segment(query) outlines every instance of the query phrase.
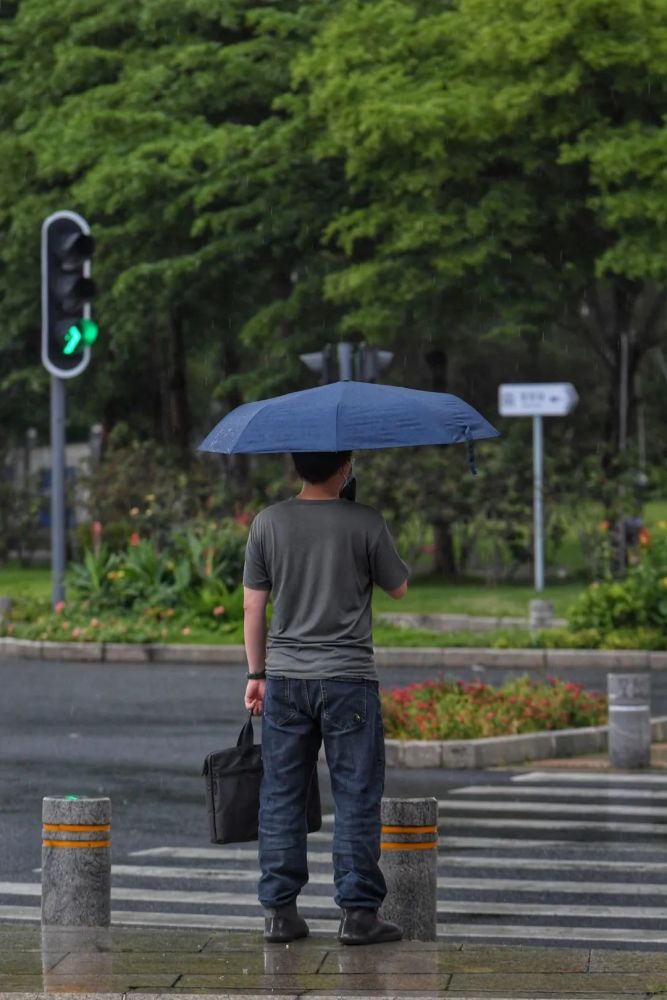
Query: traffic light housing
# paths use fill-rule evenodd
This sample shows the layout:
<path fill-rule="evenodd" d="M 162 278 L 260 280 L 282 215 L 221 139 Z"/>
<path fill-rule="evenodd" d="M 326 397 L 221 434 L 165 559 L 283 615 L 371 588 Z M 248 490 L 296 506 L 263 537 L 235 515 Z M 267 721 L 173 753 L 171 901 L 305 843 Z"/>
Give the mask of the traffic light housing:
<path fill-rule="evenodd" d="M 312 352 L 299 355 L 300 360 L 304 362 L 309 369 L 319 375 L 319 384 L 323 385 L 335 381 L 334 372 L 334 353 L 331 345 L 327 344 L 322 351 Z"/>
<path fill-rule="evenodd" d="M 95 286 L 90 276 L 94 243 L 88 223 L 78 214 L 61 210 L 47 218 L 42 225 L 42 362 L 50 373 L 61 378 L 75 377 L 86 368 L 90 359 L 90 347 L 97 337 L 98 329 L 90 314 L 90 305 L 95 293 Z"/>
<path fill-rule="evenodd" d="M 369 346 L 365 343 L 361 343 L 357 350 L 357 367 L 358 373 L 356 377 L 361 381 L 370 382 L 378 382 L 381 373 L 391 364 L 395 353 Z"/>

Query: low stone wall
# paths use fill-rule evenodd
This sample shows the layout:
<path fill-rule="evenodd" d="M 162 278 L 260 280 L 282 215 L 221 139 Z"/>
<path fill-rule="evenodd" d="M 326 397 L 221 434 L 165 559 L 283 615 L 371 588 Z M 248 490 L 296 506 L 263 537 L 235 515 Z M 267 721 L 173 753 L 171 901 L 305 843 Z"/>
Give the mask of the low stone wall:
<path fill-rule="evenodd" d="M 521 629 L 528 630 L 531 626 L 529 618 L 505 616 L 500 617 L 437 613 L 428 614 L 395 612 L 383 612 L 378 615 L 379 620 L 398 627 L 423 629 L 441 632 L 472 631 L 477 632 L 494 631 L 500 629 Z M 566 619 L 554 618 L 547 624 L 539 628 L 567 628 Z"/>
<path fill-rule="evenodd" d="M 480 769 L 554 757 L 571 757 L 593 753 L 606 752 L 608 743 L 608 725 L 596 727 L 585 727 L 525 734 L 466 740 L 432 741 L 408 740 L 404 741 L 391 739 L 385 741 L 387 767 L 420 768 L 457 768 Z M 653 742 L 664 742 L 667 738 L 667 715 L 651 719 L 651 737 Z"/>

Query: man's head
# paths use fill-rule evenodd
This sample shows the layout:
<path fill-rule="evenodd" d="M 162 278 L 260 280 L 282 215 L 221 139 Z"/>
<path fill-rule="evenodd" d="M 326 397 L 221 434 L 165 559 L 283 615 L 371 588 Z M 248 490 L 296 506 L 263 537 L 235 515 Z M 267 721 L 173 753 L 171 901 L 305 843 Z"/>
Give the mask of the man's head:
<path fill-rule="evenodd" d="M 352 456 L 352 451 L 342 451 L 340 452 L 294 452 L 292 456 L 297 474 L 306 482 L 314 485 L 326 482 L 339 472 L 344 472 L 346 478 L 350 475 Z"/>

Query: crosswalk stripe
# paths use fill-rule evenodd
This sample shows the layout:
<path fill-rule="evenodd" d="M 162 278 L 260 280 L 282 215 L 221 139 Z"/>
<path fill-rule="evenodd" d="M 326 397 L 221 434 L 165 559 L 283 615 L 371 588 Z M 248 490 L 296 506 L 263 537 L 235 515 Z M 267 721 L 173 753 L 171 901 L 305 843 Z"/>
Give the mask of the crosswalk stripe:
<path fill-rule="evenodd" d="M 543 903 L 502 902 L 482 898 L 474 900 L 438 900 L 437 913 L 472 913 L 476 915 L 490 914 L 499 915 L 509 914 L 532 916 L 537 915 L 623 918 L 630 916 L 634 919 L 667 919 L 667 909 L 663 907 L 633 907 L 613 905 L 588 905 L 576 903 L 561 904 Z M 236 907 L 258 907 L 256 894 L 152 889 L 111 888 L 111 900 L 130 902 L 173 903 L 214 907 L 232 904 Z M 319 896 L 303 894 L 299 898 L 299 908 L 305 912 L 312 909 L 335 910 L 331 896 Z M 1 895 L 38 896 L 42 893 L 39 884 L 13 884 L 9 890 L 6 883 L 1 883 L 0 890 Z M 475 888 L 491 888 L 485 885 L 485 880 L 476 880 L 479 884 Z"/>
<path fill-rule="evenodd" d="M 627 929 L 584 926 L 517 925 L 511 924 L 449 923 L 438 923 L 438 938 L 448 940 L 459 939 L 571 941 L 582 947 L 586 942 L 660 945 L 667 945 L 667 930 L 640 928 Z M 112 924 L 120 926 L 175 927 L 240 930 L 260 930 L 263 925 L 262 917 L 210 914 L 190 914 L 128 911 L 111 911 Z M 40 921 L 40 908 L 13 906 L 0 906 L 0 920 L 23 921 Z M 332 935 L 338 930 L 339 921 L 320 919 L 307 921 L 312 932 Z M 495 1000 L 491 995 L 485 1000 Z"/>
<path fill-rule="evenodd" d="M 467 798 L 459 800 L 441 801 L 437 804 L 439 814 L 462 811 L 510 812 L 556 814 L 608 815 L 612 813 L 622 816 L 626 815 L 654 817 L 664 817 L 667 821 L 667 808 L 647 806 L 620 806 L 615 804 L 567 803 L 511 801 Z M 667 831 L 667 822 L 664 828 Z"/>
<path fill-rule="evenodd" d="M 667 874 L 667 863 L 657 862 L 631 861 L 575 859 L 558 859 L 502 857 L 476 855 L 472 857 L 460 855 L 445 855 L 441 856 L 441 866 L 480 868 L 509 868 L 513 870 L 564 871 L 584 870 L 588 872 L 604 872 L 648 874 Z"/>
<path fill-rule="evenodd" d="M 667 944 L 667 930 L 659 930 L 639 928 L 630 929 L 583 926 L 553 926 L 498 924 L 468 924 L 444 923 L 438 925 L 438 935 L 446 939 L 465 938 L 534 940 L 539 939 L 549 941 L 572 941 L 579 945 L 589 941 L 612 943 L 651 944 Z"/>
<path fill-rule="evenodd" d="M 455 826 L 465 824 L 466 828 L 474 828 L 498 827 L 525 830 L 547 829 L 554 831 L 577 830 L 586 831 L 629 833 L 658 834 L 664 836 L 667 831 L 667 825 L 663 824 L 612 822 L 590 822 L 566 819 L 550 820 L 507 819 L 503 817 L 488 818 L 466 817 L 450 817 L 449 822 Z"/>
<path fill-rule="evenodd" d="M 612 873 L 618 876 L 634 874 L 662 874 L 667 876 L 667 862 L 653 862 L 610 860 L 594 861 L 586 858 L 566 859 L 523 858 L 519 861 L 514 857 L 503 858 L 497 855 L 471 856 L 441 853 L 438 860 L 438 870 L 464 868 L 495 869 L 534 870 L 546 873 L 560 871 L 585 871 L 592 874 Z M 214 868 L 201 868 L 194 866 L 151 866 L 117 864 L 112 866 L 112 876 L 147 879 L 174 879 L 190 881 L 244 882 L 257 883 L 259 871 L 253 870 Z M 332 881 L 332 865 L 324 872 L 310 872 L 308 884 L 329 885 Z M 623 890 L 623 883 L 605 883 L 593 881 L 572 883 L 590 888 L 608 885 L 620 887 L 619 891 Z M 654 884 L 650 887 L 652 894 L 667 890 L 667 882 Z M 645 883 L 626 883 L 627 889 L 642 893 Z M 451 876 L 444 876 L 438 879 L 439 887 L 446 887 L 452 884 Z M 538 883 L 543 887 L 551 887 L 555 884 L 546 881 Z M 559 881 L 555 886 L 562 889 L 564 883 Z M 603 887 L 596 891 L 606 891 Z M 486 885 L 490 879 L 484 879 Z"/>
<path fill-rule="evenodd" d="M 631 774 L 583 771 L 566 771 L 553 769 L 555 771 L 531 771 L 512 776 L 512 782 L 543 782 L 554 783 L 558 782 L 606 785 L 615 784 L 639 786 L 643 784 L 660 785 L 667 785 L 667 774 L 644 773 L 638 771 Z"/>
<path fill-rule="evenodd" d="M 537 797 L 546 799 L 559 797 L 584 798 L 589 801 L 593 798 L 601 798 L 629 800 L 639 799 L 648 800 L 653 802 L 662 801 L 667 802 L 667 793 L 651 789 L 585 788 L 565 785 L 543 787 L 538 785 L 512 785 L 477 785 L 453 789 L 448 795 L 470 797 L 484 794 L 494 797 Z"/>
<path fill-rule="evenodd" d="M 547 879 L 497 878 L 491 877 L 471 878 L 455 875 L 437 877 L 437 887 L 442 890 L 452 891 L 471 890 L 486 892 L 548 893 L 552 892 L 593 895 L 665 896 L 667 901 L 667 883 L 604 882 L 588 881 L 551 881 Z M 201 891 L 119 888 L 111 889 L 112 898 L 130 900 L 161 900 L 175 902 L 220 904 L 245 898 L 243 894 L 223 892 L 213 889 Z M 176 869 L 176 873 L 164 868 L 151 869 L 145 868 L 134 869 L 130 866 L 112 866 L 112 875 L 146 879 L 183 878 L 192 881 L 218 882 L 239 881 L 257 882 L 258 872 L 240 873 L 243 877 L 239 879 L 226 872 L 203 870 Z M 0 895 L 41 895 L 40 883 L 6 883 L 0 883 Z M 332 874 L 316 874 L 310 877 L 308 886 L 333 886 Z M 322 906 L 331 901 L 329 897 L 321 897 Z M 549 867 L 542 862 L 541 869 L 548 873 Z M 247 898 L 256 905 L 256 895 Z M 476 867 L 482 867 L 477 858 Z"/>

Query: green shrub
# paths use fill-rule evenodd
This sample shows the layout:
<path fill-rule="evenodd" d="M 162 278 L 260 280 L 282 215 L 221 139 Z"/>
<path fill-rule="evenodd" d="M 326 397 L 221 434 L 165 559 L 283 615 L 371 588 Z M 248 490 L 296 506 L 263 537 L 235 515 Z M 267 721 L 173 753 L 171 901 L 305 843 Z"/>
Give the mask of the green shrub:
<path fill-rule="evenodd" d="M 395 689 L 381 694 L 386 734 L 389 738 L 408 739 L 467 739 L 605 724 L 607 719 L 607 698 L 603 694 L 586 692 L 582 686 L 550 678 L 544 684 L 524 676 L 507 682 L 500 689 L 481 683 L 450 682 L 443 679 Z"/>
<path fill-rule="evenodd" d="M 186 531 L 176 533 L 161 547 L 155 538 L 141 538 L 138 532 L 131 534 L 123 551 L 111 552 L 104 543 L 97 551 L 90 549 L 85 550 L 81 562 L 71 565 L 67 575 L 67 588 L 76 602 L 86 601 L 94 614 L 109 609 L 129 610 L 146 606 L 198 608 L 202 601 L 205 610 L 230 600 L 230 593 L 241 585 L 247 532 L 247 528 L 233 520 L 226 520 L 217 524 L 199 521 Z"/>
<path fill-rule="evenodd" d="M 641 630 L 645 635 L 657 631 L 667 637 L 667 522 L 661 522 L 650 536 L 647 531 L 642 532 L 641 554 L 636 565 L 630 567 L 624 581 L 593 582 L 575 602 L 569 611 L 568 620 L 571 629 L 575 631 L 590 629 L 598 630 L 604 637 L 614 633 Z"/>

